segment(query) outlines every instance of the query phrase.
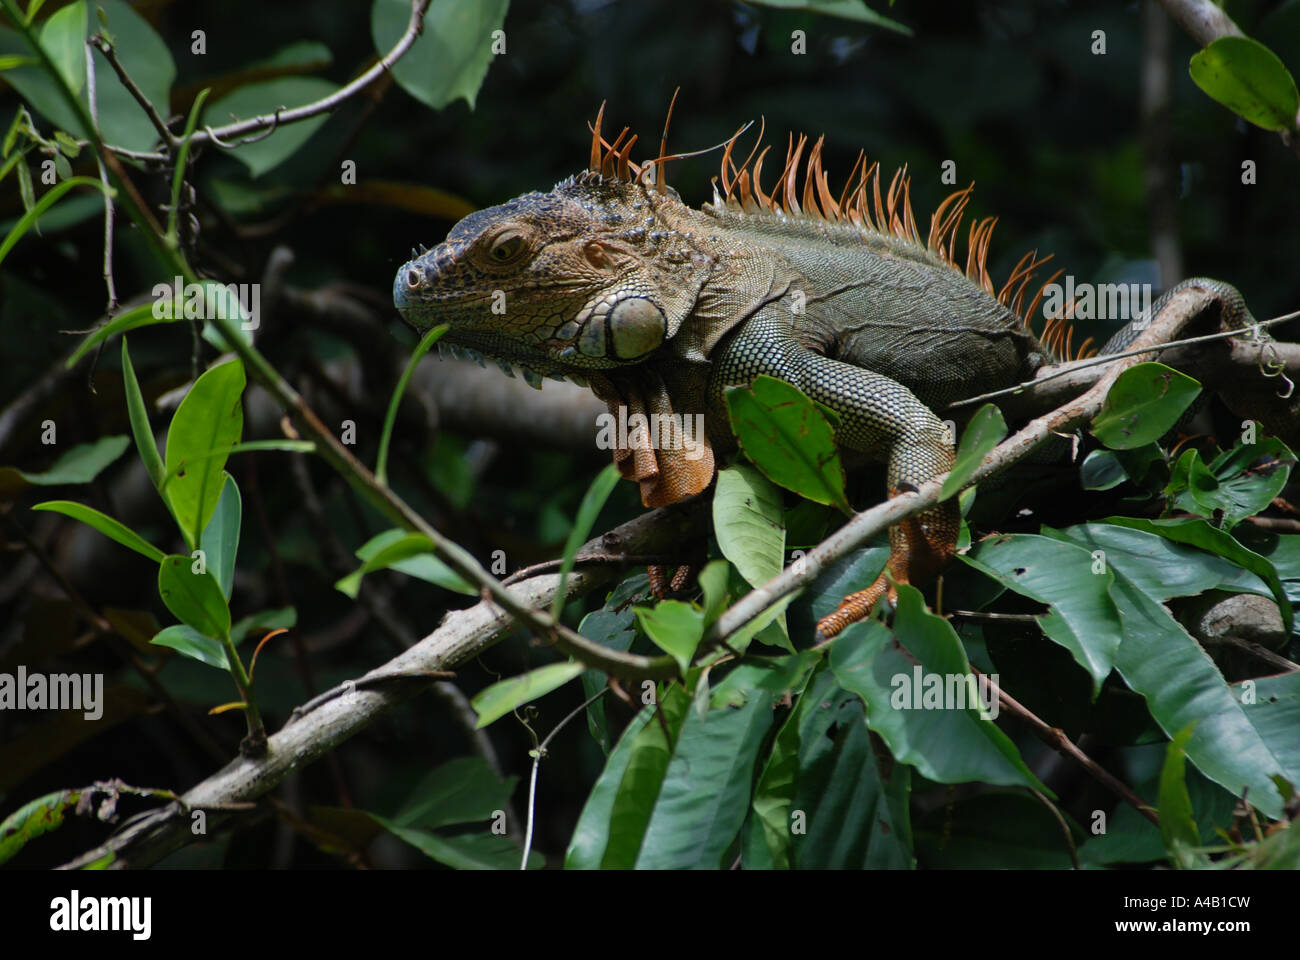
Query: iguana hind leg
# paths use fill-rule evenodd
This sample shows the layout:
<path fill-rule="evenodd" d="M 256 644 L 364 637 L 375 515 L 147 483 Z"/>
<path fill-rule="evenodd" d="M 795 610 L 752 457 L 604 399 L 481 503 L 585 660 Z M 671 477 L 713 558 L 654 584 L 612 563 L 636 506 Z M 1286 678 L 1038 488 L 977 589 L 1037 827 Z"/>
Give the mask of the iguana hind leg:
<path fill-rule="evenodd" d="M 749 382 L 761 372 L 786 379 L 840 416 L 835 439 L 840 446 L 885 457 L 890 496 L 915 488 L 952 467 L 954 455 L 952 441 L 942 421 L 906 387 L 891 378 L 808 350 L 775 332 L 776 323 L 757 318 L 727 344 L 716 373 L 724 385 Z M 891 555 L 886 569 L 898 583 L 923 582 L 935 576 L 953 556 L 961 520 L 956 504 L 950 501 L 928 509 L 890 528 Z M 885 573 L 866 589 L 847 597 L 836 612 L 820 621 L 817 631 L 824 637 L 834 636 L 851 623 L 863 618 L 881 595 L 890 590 Z"/>

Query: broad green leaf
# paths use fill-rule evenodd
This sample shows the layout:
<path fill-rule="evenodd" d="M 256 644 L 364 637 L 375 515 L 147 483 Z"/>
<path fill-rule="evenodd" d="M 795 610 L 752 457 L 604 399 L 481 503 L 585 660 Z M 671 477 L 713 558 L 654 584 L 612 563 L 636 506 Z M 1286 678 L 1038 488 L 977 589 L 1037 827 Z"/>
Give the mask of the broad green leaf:
<path fill-rule="evenodd" d="M 490 834 L 442 834 L 426 830 L 403 826 L 371 812 L 371 818 L 390 832 L 435 861 L 459 870 L 502 870 L 519 868 L 521 850 L 509 836 Z M 545 864 L 545 859 L 535 851 L 531 851 L 528 863 L 528 869 L 541 869 Z"/>
<path fill-rule="evenodd" d="M 390 70 L 403 90 L 434 110 L 440 110 L 457 99 L 464 99 L 473 110 L 478 92 L 494 56 L 493 43 L 506 44 L 503 26 L 509 0 L 438 0 L 425 16 L 422 33 L 408 52 Z M 382 55 L 387 54 L 404 32 L 410 20 L 411 6 L 406 0 L 375 0 L 371 8 L 371 31 L 376 50 Z"/>
<path fill-rule="evenodd" d="M 475 596 L 479 592 L 432 554 L 433 544 L 426 536 L 395 529 L 378 534 L 361 547 L 355 554 L 363 561 L 362 567 L 336 582 L 335 587 L 346 595 L 355 599 L 360 588 L 361 579 L 368 573 L 382 569 L 392 569 L 456 592 Z"/>
<path fill-rule="evenodd" d="M 1095 449 L 1087 455 L 1080 467 L 1080 484 L 1084 489 L 1102 491 L 1111 489 L 1130 479 L 1115 451 L 1104 449 Z"/>
<path fill-rule="evenodd" d="M 1126 370 L 1119 376 L 1108 394 L 1101 410 L 1091 424 L 1091 432 L 1108 447 L 1115 449 L 1130 449 L 1142 446 L 1158 439 L 1174 426 L 1201 389 L 1196 380 L 1162 364 L 1150 362 L 1138 364 Z"/>
<path fill-rule="evenodd" d="M 673 600 L 664 600 L 650 608 L 637 608 L 635 612 L 643 630 L 655 645 L 671 655 L 678 664 L 683 677 L 689 668 L 703 633 L 704 625 L 702 612 L 692 604 Z"/>
<path fill-rule="evenodd" d="M 216 507 L 225 481 L 224 466 L 229 449 L 240 440 L 243 424 L 242 393 L 246 382 L 241 361 L 232 360 L 206 370 L 195 382 L 179 406 L 169 427 L 165 453 L 165 468 L 172 479 L 165 485 L 164 492 L 188 545 L 195 548 Z"/>
<path fill-rule="evenodd" d="M 205 553 L 207 566 L 216 578 L 225 598 L 229 600 L 232 591 L 236 557 L 238 551 L 242 513 L 242 499 L 234 479 L 227 472 L 217 506 L 201 536 L 199 546 Z"/>
<path fill-rule="evenodd" d="M 710 710 L 703 719 L 692 709 L 685 718 L 647 826 L 636 863 L 638 869 L 717 869 L 729 866 L 722 860 L 739 832 L 749 806 L 750 792 L 759 747 L 772 722 L 772 696 L 757 690 L 747 703 L 738 709 L 724 707 Z"/>
<path fill-rule="evenodd" d="M 277 109 L 301 107 L 330 95 L 338 89 L 336 84 L 317 77 L 282 77 L 270 81 L 241 87 L 208 106 L 204 112 L 203 123 L 218 127 L 237 120 L 245 120 L 274 113 Z M 252 177 L 259 177 L 273 169 L 297 151 L 328 118 L 328 113 L 278 127 L 273 132 L 250 143 L 242 143 L 229 153 L 248 167 Z"/>
<path fill-rule="evenodd" d="M 798 817 L 801 830 L 792 837 L 794 865 L 796 869 L 911 869 L 914 865 L 909 807 L 912 769 L 903 763 L 894 764 L 890 780 L 883 781 L 872 749 L 860 698 L 833 685 L 805 715 L 800 730 L 797 788 L 791 804 L 791 815 Z M 792 818 L 785 826 L 791 832 L 797 823 Z"/>
<path fill-rule="evenodd" d="M 603 861 L 610 838 L 610 818 L 627 768 L 641 745 L 641 735 L 648 724 L 657 724 L 654 706 L 647 706 L 634 716 L 623 731 L 617 744 L 606 760 L 604 768 L 590 791 L 567 849 L 565 864 L 566 869 L 598 869 Z"/>
<path fill-rule="evenodd" d="M 893 632 L 877 620 L 854 625 L 839 636 L 831 647 L 830 664 L 840 685 L 858 694 L 865 702 L 868 726 L 882 737 L 897 760 L 914 766 L 923 776 L 940 783 L 982 782 L 999 785 L 1032 787 L 1050 795 L 1048 789 L 1029 771 L 1013 743 L 1001 732 L 979 702 L 980 691 L 955 632 L 946 620 L 925 610 L 919 590 L 900 583 Z"/>
<path fill-rule="evenodd" d="M 1190 59 L 1189 72 L 1195 83 L 1209 96 L 1257 126 L 1274 131 L 1294 130 L 1300 106 L 1300 97 L 1295 80 L 1283 63 L 1272 51 L 1254 39 L 1241 36 L 1225 36 L 1217 39 Z"/>
<path fill-rule="evenodd" d="M 161 489 L 165 469 L 149 422 L 147 410 L 128 351 L 127 340 L 123 336 L 121 348 L 121 359 L 124 389 L 132 433 L 138 452 L 155 489 Z"/>
<path fill-rule="evenodd" d="M 155 635 L 150 642 L 157 645 L 173 649 L 185 656 L 214 667 L 225 670 L 229 670 L 229 662 L 224 645 L 218 640 L 204 635 L 185 623 L 165 628 Z"/>
<path fill-rule="evenodd" d="M 70 501 L 48 501 L 33 506 L 32 510 L 48 510 L 66 515 L 89 525 L 106 536 L 156 562 L 161 562 L 166 555 L 161 550 L 146 541 L 132 530 L 120 522 L 90 507 Z"/>
<path fill-rule="evenodd" d="M 1282 775 L 1294 784 L 1300 784 L 1300 736 L 1296 735 L 1300 727 L 1300 672 L 1292 672 L 1275 676 L 1263 677 L 1234 684 L 1232 688 L 1235 697 L 1242 705 L 1247 718 L 1282 764 Z"/>
<path fill-rule="evenodd" d="M 814 402 L 792 385 L 767 375 L 759 375 L 750 387 L 733 387 L 726 392 L 726 399 L 732 430 L 746 456 L 773 482 L 816 502 L 835 506 L 850 515 L 852 511 L 845 494 L 843 468 L 835 445 L 833 427 Z"/>
<path fill-rule="evenodd" d="M 598 516 L 620 476 L 619 470 L 613 463 L 602 470 L 593 481 L 584 495 L 572 528 L 566 540 L 560 574 L 560 582 L 552 604 L 551 615 L 558 620 L 565 603 L 567 579 L 572 569 L 577 552 L 588 538 Z"/>
<path fill-rule="evenodd" d="M 1207 466 L 1196 450 L 1186 450 L 1174 466 L 1165 493 L 1173 498 L 1175 508 L 1213 519 L 1225 529 L 1232 529 L 1242 520 L 1265 509 L 1285 486 L 1296 460 L 1295 455 L 1279 440 L 1269 437 L 1250 445 L 1243 444 L 1221 454 Z"/>
<path fill-rule="evenodd" d="M 1095 700 L 1114 665 L 1115 654 L 1123 638 L 1120 615 L 1109 593 L 1114 577 L 1105 564 L 1080 547 L 1048 537 L 1022 534 L 989 537 L 961 559 L 1016 592 L 1052 606 L 1051 612 L 1037 621 L 1049 638 L 1066 648 L 1077 662 L 1092 677 L 1092 696 Z"/>
<path fill-rule="evenodd" d="M 66 84 L 74 94 L 81 92 L 86 80 L 85 44 L 87 24 L 87 10 L 85 0 L 77 0 L 52 14 L 40 29 L 40 43 Z"/>
<path fill-rule="evenodd" d="M 1293 620 L 1292 607 L 1277 571 L 1268 559 L 1248 549 L 1230 535 L 1200 519 L 1182 518 L 1152 521 L 1144 518 L 1117 517 L 1108 518 L 1105 522 L 1162 536 L 1172 541 L 1197 547 L 1224 558 L 1253 573 L 1267 584 L 1279 606 L 1280 613 L 1287 631 L 1291 631 Z"/>
<path fill-rule="evenodd" d="M 54 485 L 90 483 L 105 468 L 120 457 L 131 441 L 124 435 L 102 437 L 97 442 L 78 445 L 68 450 L 43 472 L 15 471 L 28 483 L 47 486 Z"/>
<path fill-rule="evenodd" d="M 721 552 L 752 587 L 761 586 L 783 571 L 785 556 L 785 546 L 781 494 L 759 471 L 742 464 L 719 470 L 713 503 L 714 530 Z M 782 612 L 777 620 L 782 636 L 789 637 Z"/>
<path fill-rule="evenodd" d="M 959 492 L 987 454 L 1007 435 L 1007 427 L 999 408 L 990 403 L 981 407 L 964 430 L 957 451 L 954 465 L 940 492 L 940 499 L 946 499 Z"/>
<path fill-rule="evenodd" d="M 1210 657 L 1161 604 L 1166 597 L 1201 592 L 1187 589 L 1189 584 L 1204 579 L 1218 565 L 1232 567 L 1220 558 L 1205 553 L 1187 570 L 1162 560 L 1160 553 L 1199 553 L 1147 533 L 1106 524 L 1090 524 L 1061 531 L 1044 528 L 1044 534 L 1079 544 L 1089 551 L 1102 549 L 1116 578 L 1110 592 L 1120 613 L 1124 636 L 1115 658 L 1116 667 L 1129 687 L 1145 697 L 1152 717 L 1170 737 L 1195 723 L 1195 732 L 1187 746 L 1187 756 L 1208 777 L 1236 796 L 1248 789 L 1252 804 L 1269 816 L 1279 816 L 1283 803 L 1271 776 L 1282 771 L 1282 762 L 1251 724 Z M 1137 552 L 1142 544 L 1150 544 L 1147 552 Z"/>
<path fill-rule="evenodd" d="M 220 586 L 209 569 L 200 574 L 193 572 L 194 559 L 184 555 L 168 555 L 160 564 L 158 580 L 159 593 L 165 605 L 180 620 L 208 638 L 219 639 L 228 636 L 231 625 L 230 612 Z"/>
<path fill-rule="evenodd" d="M 400 826 L 433 829 L 443 826 L 491 820 L 497 810 L 506 809 L 518 778 L 500 779 L 482 757 L 456 758 L 435 768 L 423 777 L 410 792 L 398 813 L 391 820 Z"/>
<path fill-rule="evenodd" d="M 1198 867 L 1198 857 L 1193 851 L 1200 839 L 1185 781 L 1186 746 L 1193 733 L 1193 728 L 1189 726 L 1174 737 L 1168 745 L 1159 783 L 1159 815 L 1161 831 L 1169 857 L 1175 866 L 1185 868 Z"/>
<path fill-rule="evenodd" d="M 673 684 L 665 690 L 661 684 L 660 716 L 638 730 L 615 797 L 609 812 L 607 841 L 600 864 L 605 869 L 629 869 L 635 867 L 671 759 L 673 747 L 680 733 L 684 719 L 690 711 L 691 698 L 679 684 Z"/>
<path fill-rule="evenodd" d="M 577 660 L 545 665 L 522 675 L 497 682 L 478 693 L 471 702 L 478 715 L 476 728 L 481 729 L 520 706 L 547 694 L 582 674 L 586 668 Z"/>

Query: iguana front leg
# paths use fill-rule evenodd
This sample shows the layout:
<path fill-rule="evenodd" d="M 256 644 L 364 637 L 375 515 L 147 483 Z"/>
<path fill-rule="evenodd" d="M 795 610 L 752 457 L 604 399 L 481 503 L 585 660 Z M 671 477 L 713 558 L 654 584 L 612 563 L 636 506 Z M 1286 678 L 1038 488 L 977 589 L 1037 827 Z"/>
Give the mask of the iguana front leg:
<path fill-rule="evenodd" d="M 722 403 L 725 386 L 750 383 L 760 373 L 785 379 L 840 416 L 835 437 L 839 445 L 886 459 L 889 497 L 907 491 L 952 468 L 954 457 L 952 440 L 940 419 L 903 385 L 883 375 L 815 353 L 782 332 L 780 317 L 758 314 L 724 346 L 713 377 L 715 402 Z M 923 582 L 938 573 L 954 554 L 961 518 L 954 500 L 930 508 L 890 528 L 891 554 L 886 569 L 897 583 Z M 818 632 L 827 639 L 836 635 L 848 625 L 863 618 L 882 594 L 894 594 L 884 571 L 870 587 L 846 597 L 835 612 L 819 621 Z"/>

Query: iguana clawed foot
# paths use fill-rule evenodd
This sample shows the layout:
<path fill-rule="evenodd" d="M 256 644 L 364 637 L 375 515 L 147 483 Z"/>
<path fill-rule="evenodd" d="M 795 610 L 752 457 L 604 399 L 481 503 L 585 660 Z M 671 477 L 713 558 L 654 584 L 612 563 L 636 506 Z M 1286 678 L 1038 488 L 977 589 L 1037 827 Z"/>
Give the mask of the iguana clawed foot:
<path fill-rule="evenodd" d="M 670 579 L 668 566 L 653 564 L 647 567 L 651 592 L 658 599 L 662 599 L 672 594 L 677 594 L 684 591 L 698 572 L 698 566 L 689 563 L 678 566 Z"/>
<path fill-rule="evenodd" d="M 891 610 L 897 602 L 897 584 L 924 584 L 938 574 L 954 555 L 961 517 L 954 501 L 948 501 L 890 527 L 891 555 L 886 568 L 868 588 L 846 596 L 835 611 L 819 621 L 816 630 L 818 643 L 832 639 L 850 625 L 867 617 L 881 596 L 886 596 Z M 891 496 L 896 496 L 899 490 L 891 490 Z"/>

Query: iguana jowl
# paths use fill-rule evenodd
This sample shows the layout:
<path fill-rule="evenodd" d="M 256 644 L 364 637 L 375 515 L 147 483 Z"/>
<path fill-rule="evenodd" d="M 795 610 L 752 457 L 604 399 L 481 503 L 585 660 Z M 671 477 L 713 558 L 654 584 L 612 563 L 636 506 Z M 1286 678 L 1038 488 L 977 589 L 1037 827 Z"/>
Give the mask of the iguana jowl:
<path fill-rule="evenodd" d="M 772 194 L 763 193 L 760 174 L 767 151 L 735 165 L 729 141 L 713 203 L 693 210 L 662 182 L 664 155 L 639 167 L 628 158 L 635 138 L 603 141 L 597 115 L 589 169 L 545 193 L 533 192 L 464 218 L 443 243 L 402 265 L 394 281 L 394 302 L 405 319 L 418 329 L 449 323 L 444 340 L 522 368 L 534 386 L 542 376 L 583 378 L 609 406 L 662 419 L 703 413 L 710 449 L 689 457 L 676 436 L 663 436 L 657 448 L 618 449 L 614 456 L 624 476 L 639 482 L 645 506 L 664 506 L 704 490 L 714 476 L 714 452 L 734 448 L 723 391 L 765 373 L 788 381 L 839 414 L 836 442 L 886 462 L 889 496 L 916 487 L 953 466 L 953 443 L 934 408 L 1026 380 L 1064 348 L 1064 326 L 1054 323 L 1037 338 L 1026 323 L 1039 299 L 1024 303 L 1034 271 L 1044 261 L 1027 254 L 999 292 L 985 269 L 993 218 L 971 225 L 965 265 L 958 265 L 954 242 L 971 189 L 952 194 L 937 210 L 924 240 L 911 213 L 906 176 L 897 173 L 882 199 L 878 168 L 859 161 L 838 199 L 831 192 L 820 161 L 821 139 L 809 149 L 801 195 L 796 186 L 807 138 L 792 143 Z M 961 520 L 951 499 L 891 528 L 889 570 L 898 582 L 925 581 L 953 556 Z M 873 585 L 849 597 L 817 629 L 829 637 L 866 614 L 890 585 L 883 572 Z"/>

